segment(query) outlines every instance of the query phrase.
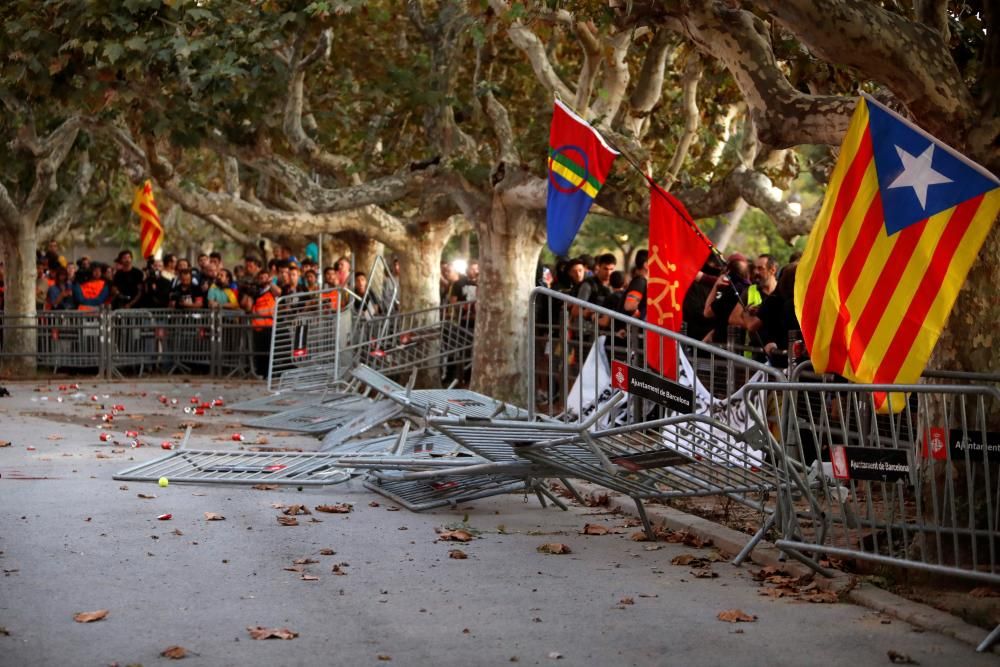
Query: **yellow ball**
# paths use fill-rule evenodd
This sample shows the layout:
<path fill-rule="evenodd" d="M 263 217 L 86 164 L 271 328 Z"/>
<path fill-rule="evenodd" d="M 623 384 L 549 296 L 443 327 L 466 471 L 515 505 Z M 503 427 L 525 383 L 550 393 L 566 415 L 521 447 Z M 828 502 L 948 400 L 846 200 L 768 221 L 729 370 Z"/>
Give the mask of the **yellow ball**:
<path fill-rule="evenodd" d="M 158 481 L 159 486 L 162 487 L 167 487 L 169 483 L 169 480 L 165 477 L 160 477 Z"/>

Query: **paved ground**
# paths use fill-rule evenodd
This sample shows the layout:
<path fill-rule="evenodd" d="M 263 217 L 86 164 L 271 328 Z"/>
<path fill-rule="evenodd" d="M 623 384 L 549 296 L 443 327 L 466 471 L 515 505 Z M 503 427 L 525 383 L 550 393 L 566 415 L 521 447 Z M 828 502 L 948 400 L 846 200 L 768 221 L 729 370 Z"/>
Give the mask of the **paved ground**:
<path fill-rule="evenodd" d="M 663 542 L 633 542 L 627 519 L 599 508 L 541 509 L 535 500 L 512 495 L 427 514 L 411 514 L 354 483 L 334 487 L 261 491 L 238 487 L 125 484 L 110 479 L 115 471 L 162 454 L 159 443 L 177 433 L 190 395 L 234 400 L 260 390 L 247 385 L 177 383 L 82 385 L 79 391 L 22 383 L 7 384 L 14 396 L 0 399 L 0 439 L 13 444 L 0 450 L 0 627 L 0 665 L 53 665 L 164 664 L 160 652 L 174 644 L 186 647 L 190 665 L 428 664 L 713 665 L 890 664 L 889 650 L 924 664 L 996 665 L 996 657 L 980 655 L 967 645 L 845 603 L 818 604 L 767 596 L 752 574 L 757 568 L 714 563 L 715 578 L 697 578 L 671 561 L 682 554 L 710 557 L 714 550 Z M 198 420 L 192 446 L 235 449 L 229 433 L 239 430 L 252 442 L 259 433 L 238 428 L 239 416 L 216 410 Z M 115 418 L 113 434 L 141 425 L 153 447 L 132 448 L 98 440 L 99 406 L 124 403 L 127 412 Z M 341 503 L 353 503 L 352 513 L 299 516 L 299 526 L 280 526 L 275 505 Z M 467 544 L 438 541 L 435 528 L 464 522 L 480 535 Z M 292 640 L 252 640 L 247 626 L 289 628 L 299 634 Z M 314 438 L 268 434 L 269 445 L 316 447 Z M 717 620 L 718 613 L 734 608 L 758 617 L 756 622 L 732 624 Z M 109 609 L 106 619 L 88 624 L 74 622 L 74 613 Z M 536 550 L 543 543 L 565 543 L 572 553 L 552 556 Z M 587 522 L 608 527 L 608 535 L 581 535 Z M 156 400 L 160 393 L 179 400 L 175 407 Z M 205 511 L 224 515 L 225 521 L 205 521 Z M 289 572 L 296 559 L 315 560 Z M 457 547 L 468 559 L 448 558 Z M 171 521 L 155 520 L 163 512 L 174 515 Z"/>

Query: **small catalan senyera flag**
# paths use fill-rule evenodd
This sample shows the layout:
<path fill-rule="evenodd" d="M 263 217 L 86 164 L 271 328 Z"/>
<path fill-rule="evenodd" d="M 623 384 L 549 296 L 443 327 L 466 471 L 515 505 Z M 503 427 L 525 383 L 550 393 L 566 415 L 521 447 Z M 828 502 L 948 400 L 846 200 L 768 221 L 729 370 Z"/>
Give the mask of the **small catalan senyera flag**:
<path fill-rule="evenodd" d="M 146 259 L 157 254 L 162 244 L 163 230 L 159 217 L 153 194 L 151 180 L 146 180 L 142 187 L 137 188 L 133 202 L 132 209 L 140 216 L 140 241 L 142 258 Z"/>
<path fill-rule="evenodd" d="M 856 382 L 884 384 L 916 383 L 923 372 L 968 273 L 1000 209 L 1000 181 L 994 175 L 870 98 L 860 98 L 846 135 L 819 214 L 796 273 L 794 302 L 803 336 L 817 373 L 835 373 Z M 901 409 L 903 394 L 892 393 L 889 407 L 881 395 L 879 408 Z"/>
<path fill-rule="evenodd" d="M 550 132 L 550 142 L 548 162 L 547 230 L 548 245 L 556 256 L 566 256 L 573 241 L 583 221 L 605 181 L 618 152 L 609 146 L 597 131 L 562 102 L 556 98 Z"/>

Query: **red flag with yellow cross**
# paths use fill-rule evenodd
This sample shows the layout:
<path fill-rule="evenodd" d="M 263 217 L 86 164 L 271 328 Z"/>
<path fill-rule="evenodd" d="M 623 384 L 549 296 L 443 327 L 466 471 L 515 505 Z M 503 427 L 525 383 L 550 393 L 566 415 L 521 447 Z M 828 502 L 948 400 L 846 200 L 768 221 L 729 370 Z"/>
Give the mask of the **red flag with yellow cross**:
<path fill-rule="evenodd" d="M 647 288 L 647 322 L 671 331 L 680 331 L 683 322 L 682 305 L 687 292 L 711 251 L 711 246 L 691 221 L 690 216 L 681 202 L 654 183 L 650 182 L 651 191 Z M 646 331 L 646 356 L 648 365 L 665 377 L 677 379 L 677 347 L 674 340 Z"/>

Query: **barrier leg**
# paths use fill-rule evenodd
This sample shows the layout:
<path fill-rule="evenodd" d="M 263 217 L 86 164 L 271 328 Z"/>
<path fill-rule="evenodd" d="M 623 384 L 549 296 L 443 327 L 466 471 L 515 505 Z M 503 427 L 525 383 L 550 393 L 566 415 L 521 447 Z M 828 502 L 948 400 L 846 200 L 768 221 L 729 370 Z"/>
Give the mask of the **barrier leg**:
<path fill-rule="evenodd" d="M 731 562 L 734 566 L 740 566 L 766 534 L 774 525 L 776 521 L 776 514 L 772 513 L 761 527 Z"/>
<path fill-rule="evenodd" d="M 559 480 L 569 492 L 573 495 L 574 499 L 582 505 L 586 507 L 586 502 L 575 488 L 566 478 L 558 478 Z"/>
<path fill-rule="evenodd" d="M 650 541 L 656 541 L 656 536 L 653 530 L 641 500 L 637 498 L 632 498 L 636 506 L 637 512 L 642 523 L 645 534 Z"/>
<path fill-rule="evenodd" d="M 535 482 L 535 491 L 541 501 L 543 495 L 549 499 L 553 504 L 564 511 L 568 511 L 568 506 L 564 503 L 553 494 L 540 482 Z M 543 507 L 545 506 L 544 500 L 542 503 Z"/>
<path fill-rule="evenodd" d="M 800 551 L 781 540 L 775 543 L 783 552 L 819 573 L 828 578 L 832 578 L 837 575 L 835 572 L 823 567 L 813 559 L 808 557 Z"/>
<path fill-rule="evenodd" d="M 977 652 L 987 652 L 991 647 L 1000 637 L 1000 625 L 998 625 L 984 640 L 977 648 Z"/>

